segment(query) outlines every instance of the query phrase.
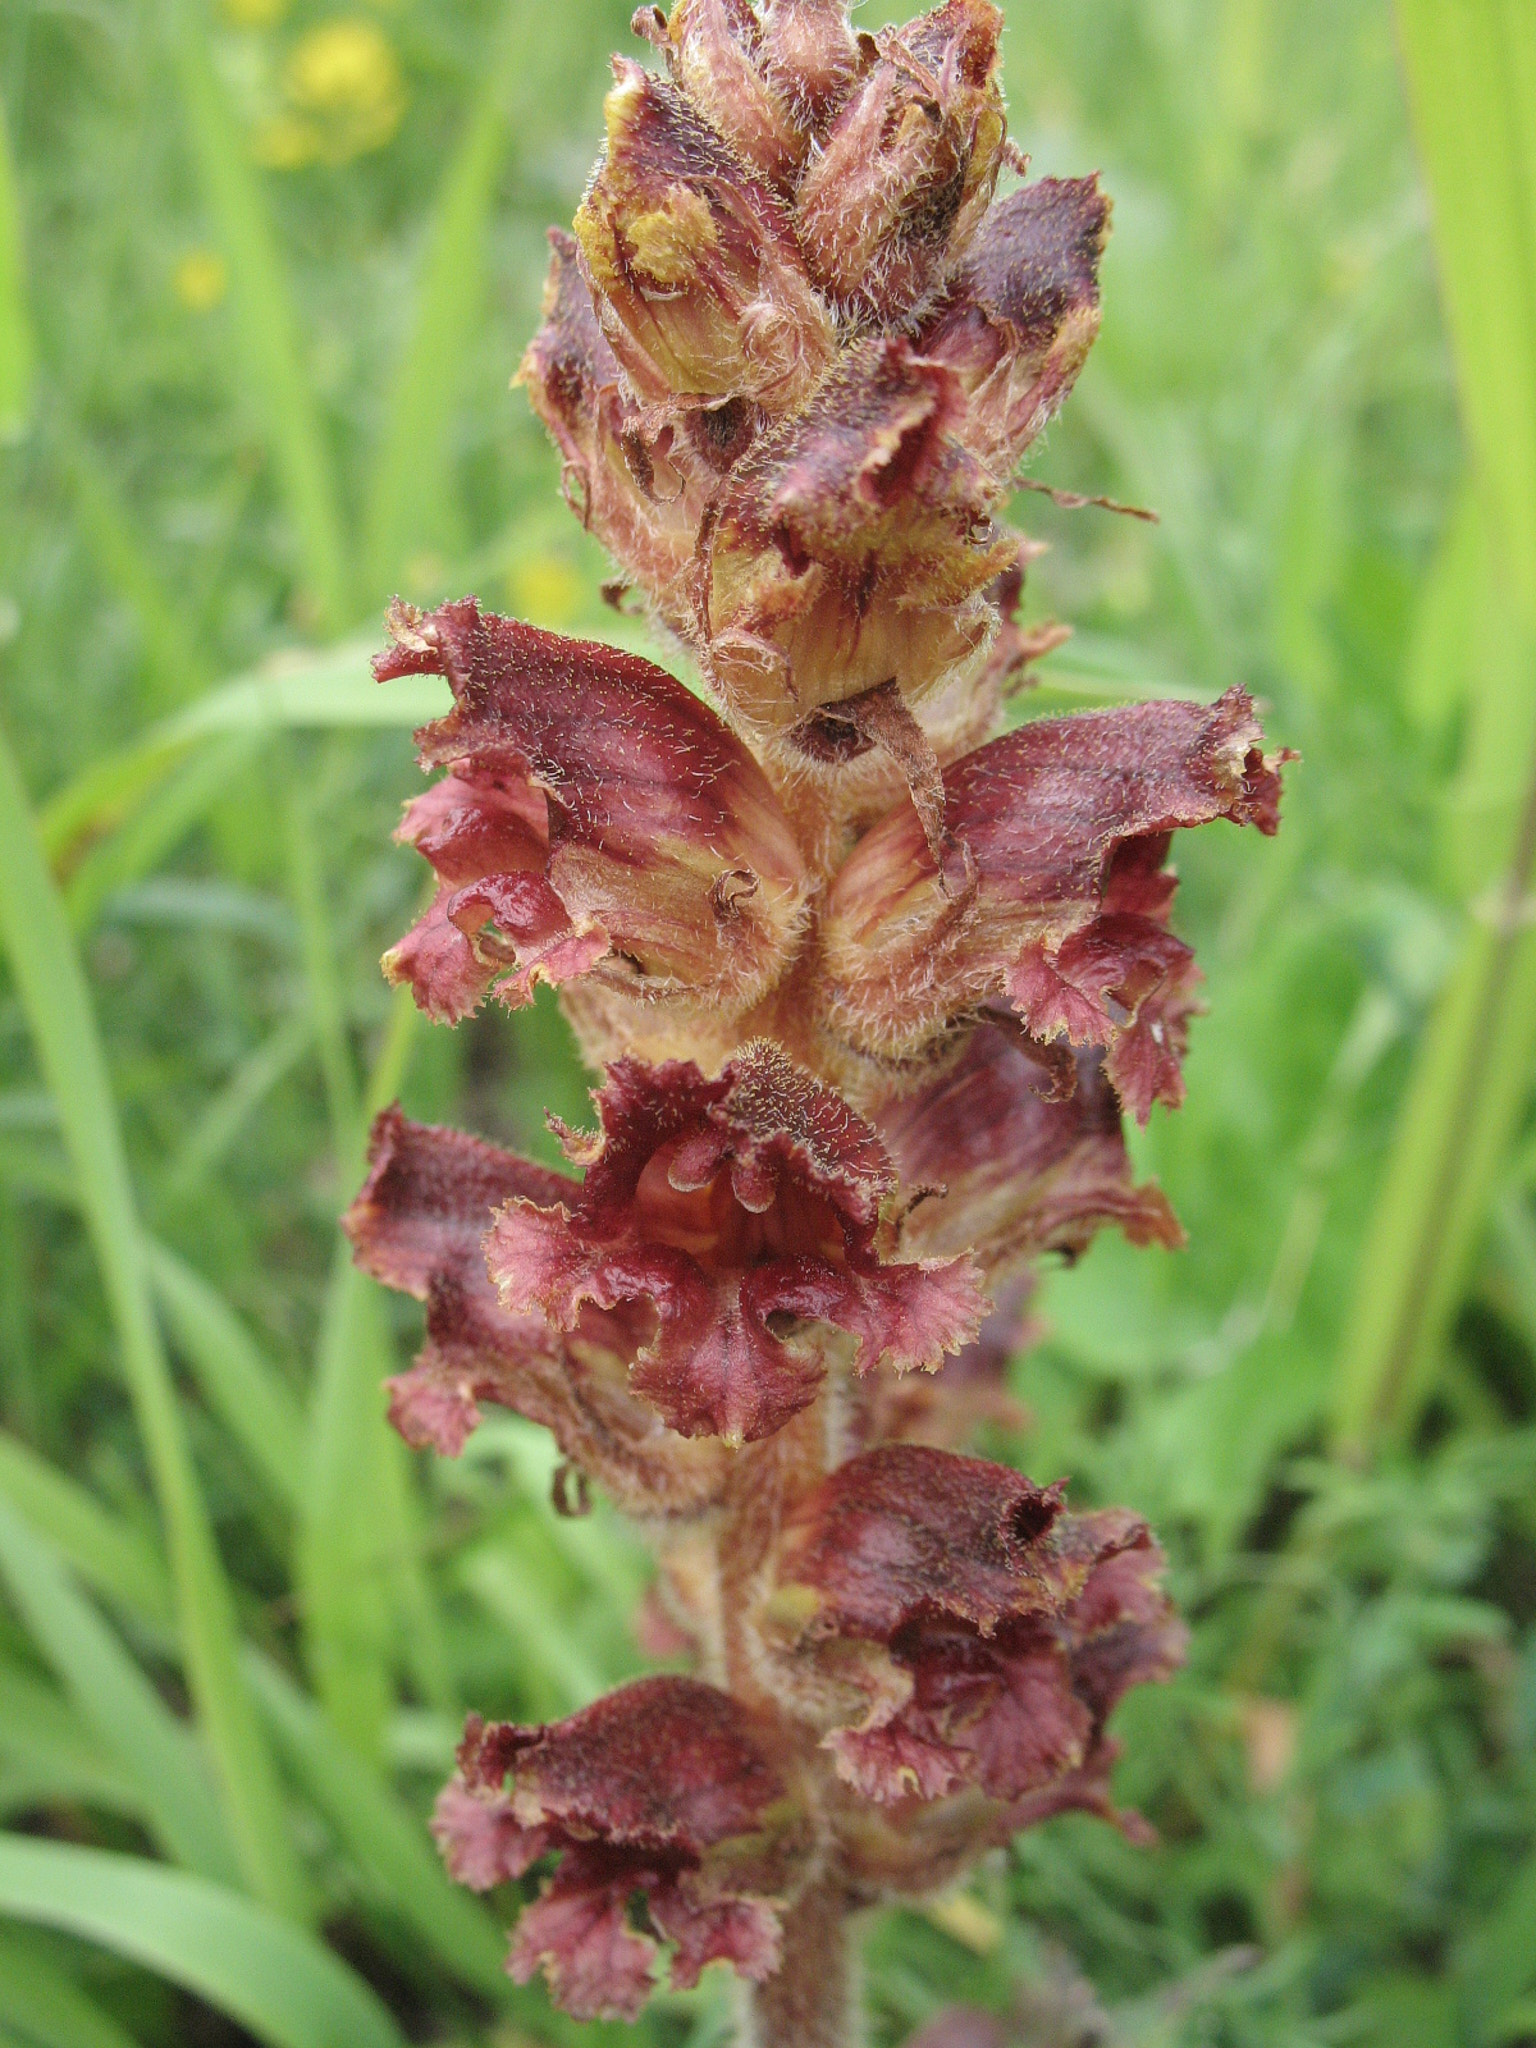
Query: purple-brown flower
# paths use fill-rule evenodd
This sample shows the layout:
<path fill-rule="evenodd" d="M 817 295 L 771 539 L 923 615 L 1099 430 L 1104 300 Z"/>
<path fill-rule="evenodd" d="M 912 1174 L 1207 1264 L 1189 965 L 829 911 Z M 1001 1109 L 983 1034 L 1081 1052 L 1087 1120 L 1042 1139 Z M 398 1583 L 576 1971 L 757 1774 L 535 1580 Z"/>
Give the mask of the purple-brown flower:
<path fill-rule="evenodd" d="M 755 1042 L 710 1080 L 692 1063 L 617 1063 L 597 1101 L 601 1133 L 568 1142 L 573 1159 L 587 1168 L 583 1184 L 559 1202 L 516 1196 L 499 1211 L 486 1245 L 490 1271 L 510 1314 L 541 1313 L 555 1330 L 573 1329 L 586 1309 L 647 1311 L 653 1330 L 634 1354 L 629 1382 L 680 1435 L 750 1443 L 773 1433 L 817 1397 L 827 1370 L 826 1331 L 844 1333 L 853 1370 L 932 1368 L 975 1335 L 987 1303 L 968 1259 L 899 1262 L 881 1206 L 895 1192 L 896 1174 L 875 1132 L 836 1095 L 766 1042 Z"/>
<path fill-rule="evenodd" d="M 761 769 L 706 706 L 648 661 L 487 614 L 468 599 L 423 616 L 402 610 L 393 617 L 394 647 L 374 663 L 380 682 L 405 674 L 442 674 L 454 690 L 455 710 L 417 734 L 422 766 L 447 768 L 446 777 L 408 807 L 398 835 L 425 855 L 440 880 L 433 907 L 385 958 L 387 976 L 410 984 L 422 1009 L 449 1023 L 471 1013 L 489 992 L 511 1007 L 529 1001 L 539 979 L 558 984 L 595 970 L 622 990 L 660 1000 L 676 997 L 745 1008 L 784 971 L 801 919 L 807 881 L 800 853 Z"/>
<path fill-rule="evenodd" d="M 1021 461 L 1068 394 L 1097 332 L 1109 202 L 1095 178 L 1026 180 L 1001 99 L 1000 13 L 986 0 L 948 0 L 910 23 L 859 35 L 840 0 L 681 0 L 634 17 L 658 68 L 617 61 L 605 142 L 574 225 L 553 241 L 543 319 L 518 376 L 559 451 L 567 502 L 612 556 L 615 576 L 707 693 L 637 658 L 451 603 L 427 615 L 397 603 L 378 675 L 444 674 L 455 709 L 417 736 L 436 783 L 408 807 L 400 833 L 434 868 L 437 898 L 385 962 L 444 1021 L 554 985 L 596 1079 L 597 1131 L 560 1135 L 568 1174 L 386 1111 L 347 1227 L 364 1268 L 425 1302 L 425 1348 L 391 1387 L 391 1417 L 409 1441 L 455 1453 L 490 1401 L 548 1427 L 570 1467 L 637 1519 L 658 1557 L 643 1639 L 696 1674 L 639 1680 L 547 1728 L 472 1722 L 434 1825 L 453 1874 L 481 1890 L 550 1866 L 517 1925 L 509 1967 L 579 2018 L 636 2014 L 667 1944 L 676 1987 L 718 1961 L 744 1978 L 751 2039 L 832 2048 L 851 2038 L 850 1916 L 883 1898 L 933 1891 L 1020 1829 L 1077 1809 L 1147 1832 L 1113 1803 L 1114 1709 L 1130 1686 L 1167 1678 L 1184 1653 L 1155 1540 L 1130 1508 L 1069 1509 L 1066 1488 L 967 1454 L 975 1430 L 1027 1431 L 1008 1379 L 1043 1254 L 1078 1255 L 1106 1224 L 1137 1246 L 1183 1243 L 1163 1192 L 1134 1178 L 1122 1120 L 1178 1103 L 1200 976 L 1174 917 L 1173 833 L 1222 820 L 1276 830 L 1284 750 L 1267 753 L 1251 699 L 1147 704 L 999 730 L 1001 704 L 1067 629 L 1026 609 L 1034 542 L 1004 522 Z"/>
<path fill-rule="evenodd" d="M 751 1979 L 770 1975 L 780 1956 L 777 1898 L 791 1872 L 795 1813 L 750 1717 L 727 1693 L 682 1677 L 638 1680 L 561 1723 L 536 1728 L 471 1719 L 459 1752 L 459 1771 L 439 1799 L 433 1827 L 453 1875 L 478 1891 L 521 1876 L 550 1853 L 560 1863 L 521 1919 L 508 1968 L 523 1983 L 543 1968 L 556 2001 L 577 2018 L 635 2017 L 650 1991 L 659 1938 L 673 1944 L 669 1978 L 677 1989 L 693 1985 L 708 1962 L 725 1960 Z"/>

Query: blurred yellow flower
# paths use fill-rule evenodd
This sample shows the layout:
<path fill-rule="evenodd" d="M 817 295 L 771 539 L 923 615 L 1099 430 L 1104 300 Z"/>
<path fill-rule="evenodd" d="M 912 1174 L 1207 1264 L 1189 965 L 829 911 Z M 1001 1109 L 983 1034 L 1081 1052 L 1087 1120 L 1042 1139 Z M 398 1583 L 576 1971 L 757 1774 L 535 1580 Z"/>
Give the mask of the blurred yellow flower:
<path fill-rule="evenodd" d="M 287 12 L 289 0 L 223 0 L 223 13 L 233 27 L 249 30 L 260 30 L 274 27 Z"/>
<path fill-rule="evenodd" d="M 285 67 L 283 81 L 287 110 L 268 119 L 257 131 L 256 156 L 271 169 L 293 169 L 318 160 L 335 166 L 386 144 L 397 131 L 407 102 L 404 82 L 396 50 L 380 28 L 368 21 L 354 18 L 329 21 L 306 33 L 296 44 Z"/>
<path fill-rule="evenodd" d="M 221 302 L 227 290 L 228 276 L 225 261 L 217 252 L 205 249 L 194 249 L 185 253 L 177 263 L 173 276 L 173 288 L 181 303 L 194 312 L 203 313 L 211 310 Z"/>
<path fill-rule="evenodd" d="M 557 629 L 569 625 L 579 614 L 583 592 L 581 580 L 571 563 L 563 556 L 552 551 L 544 551 L 519 560 L 508 571 L 508 587 L 513 606 L 519 616 L 546 629 Z"/>

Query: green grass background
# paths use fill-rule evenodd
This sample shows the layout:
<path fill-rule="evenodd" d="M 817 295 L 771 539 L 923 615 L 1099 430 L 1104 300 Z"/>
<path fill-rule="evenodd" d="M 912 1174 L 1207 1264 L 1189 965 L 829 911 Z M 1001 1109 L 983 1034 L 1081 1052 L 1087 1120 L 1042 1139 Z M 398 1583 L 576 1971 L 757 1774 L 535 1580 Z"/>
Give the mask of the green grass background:
<path fill-rule="evenodd" d="M 431 696 L 373 690 L 362 662 L 391 589 L 423 601 L 467 591 L 550 626 L 634 635 L 599 604 L 603 563 L 559 503 L 556 463 L 507 378 L 537 317 L 545 225 L 568 219 L 599 135 L 606 52 L 627 40 L 620 0 L 7 0 L 0 23 L 0 1542 L 0 2044 L 42 2048 L 612 2043 L 699 2048 L 731 2038 L 727 1987 L 662 1998 L 637 2030 L 573 2027 L 503 1978 L 497 1917 L 442 1878 L 422 1824 L 466 1707 L 549 1717 L 642 1667 L 629 1622 L 646 1564 L 607 1512 L 562 1522 L 548 1508 L 551 1447 L 514 1418 L 488 1420 L 459 1463 L 414 1461 L 383 1428 L 377 1382 L 414 1348 L 414 1318 L 352 1273 L 336 1241 L 370 1108 L 387 1099 L 541 1150 L 543 1108 L 579 1117 L 586 1087 L 552 1007 L 437 1032 L 389 999 L 376 957 L 410 917 L 421 876 L 387 835 L 416 778 L 407 731 Z M 1122 1709 L 1122 1790 L 1161 1830 L 1150 1851 L 1076 1818 L 1031 1833 L 931 1910 L 876 1916 L 866 1939 L 872 2042 L 886 2048 L 955 1997 L 1020 2012 L 1021 2041 L 1498 2047 L 1536 2038 L 1536 955 L 1532 754 L 1536 633 L 1536 14 L 1525 1 L 1008 0 L 1007 77 L 1015 131 L 1041 171 L 1101 170 L 1117 201 L 1101 342 L 1034 475 L 1158 507 L 1160 527 L 1023 499 L 1018 517 L 1051 540 L 1030 603 L 1077 626 L 1027 711 L 1249 686 L 1277 739 L 1300 749 L 1278 842 L 1212 830 L 1181 846 L 1181 919 L 1209 974 L 1184 1109 L 1133 1141 L 1189 1227 L 1188 1252 L 1130 1254 L 1112 1238 L 1043 1290 L 1047 1333 L 1015 1371 L 1033 1426 L 991 1451 L 1156 1520 L 1195 1636 L 1188 1672 Z"/>

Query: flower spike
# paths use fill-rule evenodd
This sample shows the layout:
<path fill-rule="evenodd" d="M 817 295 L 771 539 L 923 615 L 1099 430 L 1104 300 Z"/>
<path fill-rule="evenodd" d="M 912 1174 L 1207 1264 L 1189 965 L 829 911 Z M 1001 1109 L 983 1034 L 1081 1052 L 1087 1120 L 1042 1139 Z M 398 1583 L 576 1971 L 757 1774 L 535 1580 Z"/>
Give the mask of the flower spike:
<path fill-rule="evenodd" d="M 1276 830 L 1282 765 L 1244 692 L 1000 726 L 1000 708 L 1068 631 L 1027 611 L 1034 541 L 1003 523 L 1023 458 L 1068 395 L 1097 332 L 1110 203 L 1095 177 L 1026 181 L 1001 98 L 1000 13 L 988 0 L 945 0 L 915 21 L 860 35 L 841 0 L 675 0 L 633 18 L 657 68 L 617 61 L 604 147 L 569 235 L 555 231 L 542 319 L 517 376 L 559 452 L 567 502 L 613 558 L 611 585 L 693 663 L 708 700 L 645 660 L 452 603 L 425 614 L 396 601 L 378 675 L 443 674 L 455 708 L 417 737 L 432 784 L 400 826 L 437 875 L 436 900 L 385 962 L 444 1021 L 551 984 L 597 1079 L 595 1132 L 557 1130 L 566 1173 L 387 1110 L 346 1225 L 363 1268 L 425 1303 L 425 1347 L 390 1387 L 391 1419 L 409 1442 L 456 1454 L 490 1402 L 549 1429 L 564 1460 L 553 1506 L 602 1488 L 657 1554 L 640 1640 L 693 1673 L 640 1679 L 546 1727 L 472 1720 L 433 1825 L 452 1874 L 475 1889 L 525 1885 L 508 1968 L 578 2018 L 634 2017 L 664 1970 L 679 1989 L 717 1963 L 743 1979 L 745 2036 L 767 2048 L 845 2048 L 857 2037 L 850 1918 L 880 1899 L 932 1893 L 1021 1829 L 1076 1810 L 1150 1836 L 1113 1798 L 1114 1710 L 1129 1687 L 1168 1678 L 1185 1653 L 1156 1541 L 1131 1508 L 1093 1507 L 970 1449 L 1027 1447 L 1028 1419 L 1008 1386 L 1043 1256 L 1077 1257 L 1105 1225 L 1140 1247 L 1184 1242 L 1162 1190 L 1135 1180 L 1123 1120 L 1178 1105 L 1200 974 L 1174 916 L 1173 834 L 1219 820 Z"/>

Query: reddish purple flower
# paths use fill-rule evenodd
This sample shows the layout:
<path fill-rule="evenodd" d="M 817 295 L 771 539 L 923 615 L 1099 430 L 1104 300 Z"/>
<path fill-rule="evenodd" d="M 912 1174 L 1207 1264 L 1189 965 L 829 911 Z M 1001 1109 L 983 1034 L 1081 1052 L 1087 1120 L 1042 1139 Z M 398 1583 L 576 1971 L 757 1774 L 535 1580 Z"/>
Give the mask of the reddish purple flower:
<path fill-rule="evenodd" d="M 556 2002 L 576 2018 L 635 2017 L 650 1991 L 659 1938 L 674 1944 L 669 1980 L 679 1989 L 693 1985 L 707 1962 L 725 1960 L 750 1979 L 766 1977 L 778 1963 L 778 1899 L 800 1850 L 797 1816 L 748 1712 L 728 1694 L 686 1678 L 660 1677 L 636 1681 L 559 1723 L 538 1727 L 468 1722 L 457 1773 L 440 1798 L 433 1827 L 452 1875 L 479 1891 L 521 1876 L 546 1855 L 559 1852 L 561 1861 L 536 1902 L 523 1911 L 508 1968 L 521 1983 L 543 1968 Z M 631 1910 L 642 1901 L 645 1921 L 637 1926 Z"/>
<path fill-rule="evenodd" d="M 712 1081 L 690 1062 L 617 1062 L 598 1100 L 601 1133 L 568 1148 L 587 1169 L 584 1184 L 557 1203 L 515 1198 L 500 1211 L 487 1246 L 490 1270 L 510 1314 L 543 1313 L 557 1329 L 572 1329 L 589 1303 L 605 1310 L 644 1304 L 654 1317 L 654 1333 L 635 1355 L 629 1381 L 679 1433 L 748 1443 L 771 1433 L 815 1398 L 827 1368 L 818 1330 L 830 1324 L 848 1335 L 855 1367 L 932 1368 L 976 1333 L 987 1303 L 967 1259 L 898 1263 L 881 1205 L 895 1192 L 895 1172 L 875 1132 L 836 1095 L 763 1040 L 747 1047 Z"/>
<path fill-rule="evenodd" d="M 1040 1489 L 1007 1468 L 918 1445 L 885 1445 L 839 1466 L 794 1510 L 780 1540 L 762 1627 L 784 1647 L 787 1683 L 805 1698 L 820 1697 L 832 1721 L 824 1740 L 845 1779 L 862 1795 L 881 1803 L 938 1799 L 971 1785 L 1006 1807 L 1034 1797 L 1102 1805 L 1105 1719 L 1130 1684 L 1168 1675 L 1182 1658 L 1183 1631 L 1158 1587 L 1163 1560 L 1143 1522 L 1124 1511 L 1064 1515 L 1061 1486 Z"/>
<path fill-rule="evenodd" d="M 1179 1060 L 1196 977 L 1188 949 L 1166 929 L 1174 878 L 1161 870 L 1172 831 L 1224 818 L 1271 833 L 1277 828 L 1281 756 L 1265 758 L 1250 698 L 1235 687 L 1211 708 L 1178 700 L 1026 725 L 965 757 L 944 775 L 948 830 L 965 850 L 965 886 L 939 870 L 911 808 L 899 807 L 861 841 L 831 884 L 823 929 L 831 1024 L 855 1046 L 890 1057 L 912 1057 L 954 1018 L 988 1000 L 1008 1003 L 1034 1039 L 1105 1047 L 1105 1069 L 1127 1107 L 1144 1121 L 1154 1098 L 1176 1104 L 1183 1097 Z"/>
<path fill-rule="evenodd" d="M 665 673 L 642 659 L 486 614 L 470 599 L 424 616 L 402 609 L 393 615 L 395 646 L 374 663 L 379 680 L 420 672 L 445 675 L 455 695 L 455 710 L 417 734 L 423 767 L 447 767 L 449 774 L 408 808 L 399 836 L 418 847 L 440 878 L 433 908 L 385 958 L 390 979 L 410 982 L 420 1007 L 446 1022 L 469 1015 L 489 991 L 511 1007 L 528 1001 L 538 979 L 559 983 L 592 971 L 625 993 L 744 1007 L 771 985 L 786 964 L 801 921 L 807 883 L 799 851 L 761 769 L 712 712 Z"/>
<path fill-rule="evenodd" d="M 379 1280 L 427 1302 L 427 1344 L 411 1371 L 390 1381 L 390 1419 L 407 1441 L 456 1456 L 480 1418 L 479 1403 L 490 1400 L 550 1429 L 563 1453 L 635 1513 L 653 1514 L 695 1509 L 716 1496 L 725 1477 L 718 1445 L 682 1442 L 627 1385 L 627 1362 L 640 1338 L 623 1313 L 585 1306 L 568 1332 L 554 1330 L 538 1312 L 511 1313 L 500 1304 L 485 1267 L 484 1241 L 497 1207 L 517 1197 L 557 1204 L 575 1183 L 465 1134 L 412 1122 L 392 1108 L 375 1121 L 368 1179 L 344 1220 L 360 1264 Z"/>
<path fill-rule="evenodd" d="M 912 1252 L 933 1257 L 969 1249 L 988 1274 L 1011 1273 L 1044 1251 L 1080 1254 L 1105 1223 L 1117 1224 L 1132 1245 L 1182 1246 L 1183 1230 L 1156 1184 L 1136 1185 L 1126 1148 L 1119 1103 L 1105 1076 L 1101 1053 L 1029 1041 L 1004 1019 L 977 1024 L 960 1054 L 918 1091 L 893 1094 L 875 1110 L 875 1120 L 908 1188 L 934 1190 L 913 1207 L 903 1225 L 902 1242 Z"/>

